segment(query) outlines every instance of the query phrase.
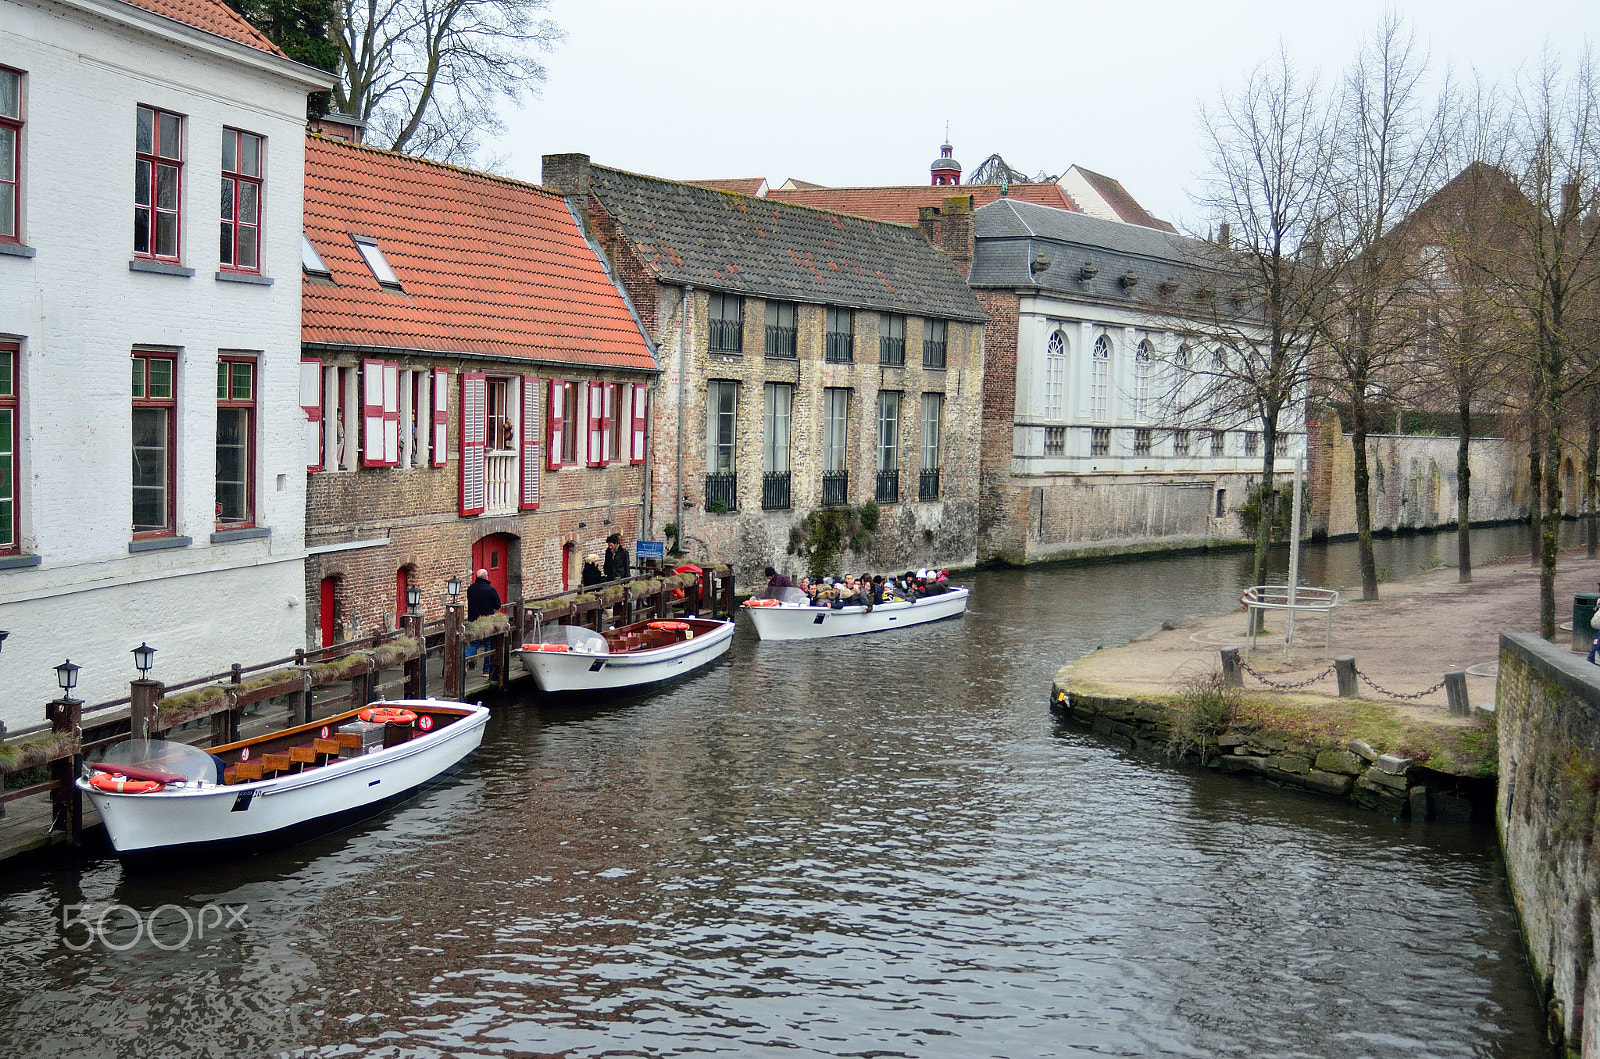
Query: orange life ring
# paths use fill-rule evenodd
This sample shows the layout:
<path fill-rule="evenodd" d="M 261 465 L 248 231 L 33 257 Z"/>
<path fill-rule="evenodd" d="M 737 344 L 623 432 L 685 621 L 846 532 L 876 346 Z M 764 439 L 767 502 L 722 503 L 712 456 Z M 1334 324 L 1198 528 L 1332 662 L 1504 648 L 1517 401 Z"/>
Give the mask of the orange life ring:
<path fill-rule="evenodd" d="M 752 598 L 745 601 L 744 605 L 747 607 L 769 607 L 781 605 L 778 600 L 769 598 Z"/>
<path fill-rule="evenodd" d="M 382 707 L 367 707 L 358 712 L 357 716 L 361 721 L 386 724 L 411 724 L 418 718 L 415 712 L 405 709 Z"/>
<path fill-rule="evenodd" d="M 535 652 L 569 652 L 569 645 L 561 643 L 526 643 L 521 646 L 521 650 Z"/>
<path fill-rule="evenodd" d="M 134 779 L 124 776 L 97 771 L 89 780 L 90 786 L 98 790 L 112 792 L 134 794 L 148 793 L 163 790 L 164 784 L 154 781 Z"/>
<path fill-rule="evenodd" d="M 649 623 L 648 627 L 652 629 L 671 631 L 684 631 L 692 628 L 688 623 L 680 621 L 653 621 Z"/>

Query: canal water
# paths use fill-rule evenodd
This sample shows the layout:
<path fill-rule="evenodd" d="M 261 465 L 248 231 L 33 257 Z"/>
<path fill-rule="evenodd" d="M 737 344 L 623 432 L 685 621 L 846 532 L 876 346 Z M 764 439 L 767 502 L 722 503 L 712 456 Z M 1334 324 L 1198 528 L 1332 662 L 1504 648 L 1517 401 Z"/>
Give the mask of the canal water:
<path fill-rule="evenodd" d="M 476 759 L 441 785 L 369 822 L 281 852 L 156 874 L 127 874 L 112 858 L 8 870 L 0 878 L 0 1021 L 12 1056 L 1005 1056 L 1536 1056 L 1543 1030 L 1492 831 L 1396 822 L 1337 804 L 1132 757 L 1051 719 L 1045 698 L 1055 668 L 1090 649 L 1122 643 L 1168 620 L 1230 609 L 1248 576 L 1249 555 L 1237 553 L 975 574 L 971 612 L 961 620 L 857 640 L 765 645 L 743 628 L 722 664 L 660 693 L 595 707 L 502 706 Z M 1451 534 L 1379 542 L 1380 564 L 1401 575 L 1455 559 Z M 1306 583 L 1342 585 L 1357 579 L 1353 545 L 1307 550 Z M 1478 556 L 1525 553 L 1526 529 L 1477 531 Z"/>

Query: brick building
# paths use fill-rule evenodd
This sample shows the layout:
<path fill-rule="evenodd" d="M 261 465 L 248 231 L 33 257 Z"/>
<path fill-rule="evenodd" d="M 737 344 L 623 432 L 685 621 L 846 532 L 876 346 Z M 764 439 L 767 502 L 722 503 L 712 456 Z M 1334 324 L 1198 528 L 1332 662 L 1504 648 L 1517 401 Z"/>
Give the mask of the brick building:
<path fill-rule="evenodd" d="M 618 531 L 630 546 L 639 534 L 648 460 L 648 415 L 657 368 L 652 347 L 625 295 L 562 196 L 537 186 L 313 135 L 307 139 L 301 383 L 307 487 L 307 636 L 312 642 L 337 640 L 395 624 L 408 584 L 420 586 L 427 613 L 438 614 L 445 579 L 485 567 L 504 599 L 530 598 L 576 585 L 583 553 L 603 550 L 605 536 Z"/>
<path fill-rule="evenodd" d="M 873 221 L 591 165 L 586 155 L 546 156 L 543 181 L 572 196 L 660 348 L 664 372 L 652 422 L 651 502 L 646 521 L 653 535 L 676 523 L 689 556 L 731 562 L 746 585 L 769 563 L 798 573 L 802 562 L 789 554 L 791 530 L 816 508 L 878 503 L 882 521 L 870 547 L 843 560 L 853 567 L 972 564 L 977 548 L 978 451 L 984 312 L 948 258 L 926 243 L 916 228 Z"/>
<path fill-rule="evenodd" d="M 304 485 L 294 437 L 299 306 L 295 269 L 303 178 L 303 129 L 307 93 L 331 86 L 332 76 L 291 61 L 221 0 L 0 0 L 0 627 L 7 631 L 1 723 L 36 724 L 44 702 L 61 694 L 52 668 L 67 658 L 82 667 L 75 695 L 92 703 L 123 695 L 136 672 L 130 651 L 144 641 L 158 650 L 153 677 L 169 682 L 287 655 L 302 642 Z"/>

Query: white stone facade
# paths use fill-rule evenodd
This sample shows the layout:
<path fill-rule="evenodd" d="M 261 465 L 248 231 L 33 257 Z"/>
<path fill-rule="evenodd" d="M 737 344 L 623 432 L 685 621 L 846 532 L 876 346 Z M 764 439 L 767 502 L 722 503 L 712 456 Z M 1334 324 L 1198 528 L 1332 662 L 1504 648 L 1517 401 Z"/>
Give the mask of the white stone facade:
<path fill-rule="evenodd" d="M 82 668 L 76 695 L 91 704 L 125 695 L 135 671 L 130 650 L 145 641 L 159 650 L 151 677 L 171 682 L 290 654 L 304 643 L 304 415 L 299 406 L 300 263 L 305 97 L 328 82 L 321 74 L 266 52 L 112 0 L 0 0 L 0 65 L 21 74 L 20 242 L 0 247 L 0 341 L 15 347 L 17 391 L 17 548 L 0 556 L 0 626 L 11 634 L 0 650 L 0 720 L 13 729 L 41 722 L 44 704 L 58 694 L 53 667 L 68 657 Z M 133 532 L 132 409 L 130 365 L 139 348 L 172 354 L 175 364 L 171 529 L 139 540 Z M 181 115 L 180 253 L 158 270 L 136 271 L 133 240 L 136 110 L 141 104 Z M 217 505 L 218 354 L 254 361 L 253 512 L 242 528 L 218 527 Z M 225 276 L 218 262 L 223 130 L 241 130 L 264 137 L 259 275 Z"/>

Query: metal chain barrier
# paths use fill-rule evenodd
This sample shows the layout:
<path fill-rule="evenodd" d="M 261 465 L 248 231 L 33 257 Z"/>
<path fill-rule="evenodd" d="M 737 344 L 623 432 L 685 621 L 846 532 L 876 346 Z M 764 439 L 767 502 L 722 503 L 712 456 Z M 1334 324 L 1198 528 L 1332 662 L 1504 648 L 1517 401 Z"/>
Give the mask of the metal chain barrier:
<path fill-rule="evenodd" d="M 1412 694 L 1399 693 L 1391 691 L 1382 687 L 1357 668 L 1355 674 L 1357 678 L 1382 695 L 1392 698 L 1404 700 L 1419 700 L 1444 688 L 1446 683 L 1444 679 L 1424 691 Z"/>
<path fill-rule="evenodd" d="M 1241 669 L 1249 674 L 1259 681 L 1279 690 L 1291 690 L 1305 687 L 1322 679 L 1335 672 L 1335 667 L 1331 664 L 1325 670 L 1310 678 L 1299 682 L 1287 683 L 1276 682 L 1264 676 L 1250 667 L 1247 663 L 1241 660 L 1239 664 Z"/>

